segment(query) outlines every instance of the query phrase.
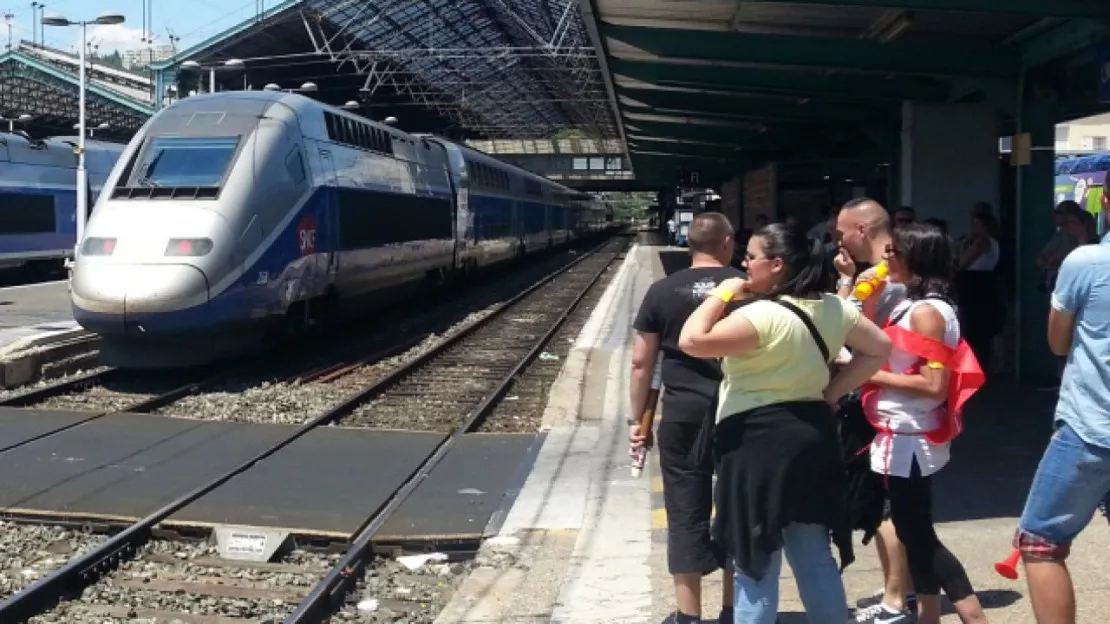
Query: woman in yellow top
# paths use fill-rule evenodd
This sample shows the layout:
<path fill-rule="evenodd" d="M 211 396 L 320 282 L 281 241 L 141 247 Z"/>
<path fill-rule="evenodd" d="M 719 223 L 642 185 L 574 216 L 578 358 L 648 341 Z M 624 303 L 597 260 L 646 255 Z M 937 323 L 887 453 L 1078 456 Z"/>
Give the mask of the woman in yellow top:
<path fill-rule="evenodd" d="M 678 346 L 694 357 L 722 357 L 722 374 L 714 447 L 718 475 L 715 538 L 735 564 L 735 623 L 740 624 L 771 624 L 776 620 L 781 552 L 786 549 L 810 622 L 838 623 L 849 617 L 843 585 L 829 543 L 835 536 L 843 566 L 852 561 L 850 535 L 845 504 L 844 470 L 832 405 L 870 378 L 884 363 L 892 345 L 886 335 L 845 300 L 824 292 L 824 247 L 808 239 L 800 228 L 775 223 L 757 231 L 749 241 L 745 261 L 748 278 L 723 281 L 686 321 Z M 846 345 L 853 350 L 853 358 L 830 379 L 830 359 Z M 725 305 L 734 298 L 744 300 L 742 306 L 724 318 Z"/>

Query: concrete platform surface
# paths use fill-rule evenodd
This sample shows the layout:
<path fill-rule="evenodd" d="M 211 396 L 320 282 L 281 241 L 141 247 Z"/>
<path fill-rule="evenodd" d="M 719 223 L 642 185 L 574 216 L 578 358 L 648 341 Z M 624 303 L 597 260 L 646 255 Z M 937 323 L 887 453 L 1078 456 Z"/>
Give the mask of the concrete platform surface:
<path fill-rule="evenodd" d="M 40 375 L 45 364 L 87 352 L 92 334 L 84 330 L 73 320 L 68 280 L 0 288 L 0 387 L 13 387 L 33 381 Z"/>
<path fill-rule="evenodd" d="M 533 469 L 498 534 L 483 544 L 478 566 L 463 583 L 436 624 L 555 622 L 568 623 L 659 623 L 674 607 L 673 588 L 666 569 L 665 519 L 656 453 L 641 478 L 629 474 L 626 435 L 630 322 L 648 285 L 662 275 L 664 262 L 672 270 L 682 267 L 681 250 L 655 248 L 641 246 L 632 251 L 582 332 L 554 387 L 544 420 L 552 423 Z M 1048 437 L 1053 395 L 998 386 L 985 388 L 968 412 L 966 433 L 954 443 L 954 461 L 938 476 L 934 489 L 939 536 L 964 564 L 992 623 L 1033 624 L 1024 580 L 1006 581 L 993 571 L 993 564 L 1009 555 L 1011 538 L 1033 473 Z M 1110 531 L 1101 515 L 1081 534 L 1069 563 L 1075 579 L 1081 624 L 1105 623 L 1110 608 Z M 845 570 L 844 577 L 850 604 L 881 586 L 881 573 L 874 546 L 860 546 L 857 533 L 856 562 Z M 807 622 L 790 569 L 785 565 L 781 580 L 780 622 L 784 624 Z M 703 615 L 714 619 L 720 607 L 720 572 L 705 578 Z M 960 620 L 949 611 L 942 623 L 955 624 Z"/>
<path fill-rule="evenodd" d="M 59 328 L 72 322 L 72 315 L 68 281 L 57 281 L 0 288 L 0 336 L 15 329 L 33 326 L 43 326 L 48 329 L 56 326 Z"/>

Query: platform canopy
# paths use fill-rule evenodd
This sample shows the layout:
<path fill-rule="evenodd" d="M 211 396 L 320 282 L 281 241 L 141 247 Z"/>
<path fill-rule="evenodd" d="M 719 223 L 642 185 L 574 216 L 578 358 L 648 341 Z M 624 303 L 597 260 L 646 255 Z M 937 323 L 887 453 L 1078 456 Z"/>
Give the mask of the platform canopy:
<path fill-rule="evenodd" d="M 73 129 L 78 120 L 79 98 L 79 77 L 65 66 L 46 54 L 50 50 L 26 49 L 22 46 L 0 55 L 0 118 L 15 119 L 28 114 L 30 119 L 17 125 L 16 129 L 27 131 L 33 136 L 74 135 Z M 139 99 L 143 92 L 133 86 L 107 81 L 98 68 L 90 73 L 90 82 L 87 89 L 87 124 L 91 129 L 106 123 L 108 128 L 93 131 L 94 138 L 125 141 L 139 129 L 152 113 L 153 108 L 149 102 Z M 135 97 L 128 96 L 127 88 L 134 93 Z M 8 122 L 0 122 L 6 131 Z"/>
<path fill-rule="evenodd" d="M 307 81 L 317 85 L 312 96 L 337 106 L 354 99 L 370 118 L 398 117 L 402 128 L 420 131 L 436 131 L 473 138 L 549 138 L 570 128 L 589 138 L 618 138 L 614 108 L 577 0 L 289 0 L 155 67 L 158 71 L 173 73 L 180 91 L 207 90 L 208 68 L 216 67 L 221 88 L 261 88 L 270 82 L 284 89 L 298 89 Z M 185 61 L 196 62 L 191 79 Z"/>
<path fill-rule="evenodd" d="M 902 101 L 941 102 L 990 101 L 997 107 L 1003 127 L 1012 131 L 1021 98 L 1050 98 L 1061 120 L 1099 112 L 1100 54 L 1110 35 L 1110 2 L 1100 0 L 696 0 L 581 0 L 589 29 L 596 32 L 604 69 L 619 106 L 619 122 L 638 176 L 663 176 L 668 180 L 686 170 L 700 170 L 704 179 L 717 171 L 722 177 L 776 158 L 829 160 L 890 152 L 897 145 Z"/>

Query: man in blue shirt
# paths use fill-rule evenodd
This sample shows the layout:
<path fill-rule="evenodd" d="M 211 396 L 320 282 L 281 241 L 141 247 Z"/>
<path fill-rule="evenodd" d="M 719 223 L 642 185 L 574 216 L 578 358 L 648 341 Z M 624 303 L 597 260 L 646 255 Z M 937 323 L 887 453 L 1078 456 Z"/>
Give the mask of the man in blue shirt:
<path fill-rule="evenodd" d="M 1075 623 L 1076 613 L 1074 591 L 1065 562 L 1072 542 L 1087 525 L 1110 489 L 1110 356 L 1110 256 L 1110 242 L 1076 247 L 1061 264 L 1052 297 L 1048 328 L 1048 344 L 1056 355 L 1067 358 L 1054 420 L 1055 431 L 1034 478 L 1013 544 L 1022 551 L 1032 603 L 1038 623 Z"/>

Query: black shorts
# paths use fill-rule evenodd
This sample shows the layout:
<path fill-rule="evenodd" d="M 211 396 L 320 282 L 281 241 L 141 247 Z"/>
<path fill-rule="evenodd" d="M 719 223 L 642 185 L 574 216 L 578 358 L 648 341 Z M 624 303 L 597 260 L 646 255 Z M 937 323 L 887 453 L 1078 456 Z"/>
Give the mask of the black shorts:
<path fill-rule="evenodd" d="M 712 468 L 699 467 L 692 461 L 691 452 L 701 426 L 700 420 L 695 422 L 669 421 L 664 418 L 658 427 L 657 438 L 668 527 L 668 569 L 670 574 L 708 574 L 720 568 L 718 555 L 710 537 L 710 520 L 713 502 Z"/>

